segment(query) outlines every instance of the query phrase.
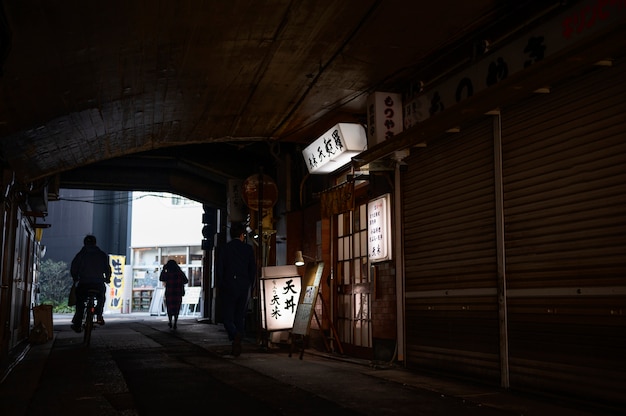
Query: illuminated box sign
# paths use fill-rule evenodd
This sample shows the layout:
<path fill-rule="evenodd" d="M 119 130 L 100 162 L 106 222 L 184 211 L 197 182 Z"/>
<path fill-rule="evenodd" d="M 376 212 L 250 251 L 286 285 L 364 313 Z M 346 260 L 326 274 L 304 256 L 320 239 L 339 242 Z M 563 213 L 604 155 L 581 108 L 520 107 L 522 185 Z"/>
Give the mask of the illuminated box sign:
<path fill-rule="evenodd" d="M 323 174 L 333 172 L 351 162 L 351 158 L 357 155 L 367 149 L 367 139 L 365 129 L 360 124 L 344 123 L 339 123 L 309 145 L 302 152 L 310 174 Z"/>
<path fill-rule="evenodd" d="M 391 234 L 390 201 L 390 193 L 369 202 L 367 215 L 368 219 L 368 254 L 369 260 L 373 262 L 389 260 L 392 258 L 391 253 Z"/>
<path fill-rule="evenodd" d="M 263 276 L 261 280 L 261 304 L 263 308 L 262 315 L 262 327 L 268 331 L 279 331 L 292 329 L 301 292 L 301 276 L 297 275 L 297 268 L 294 266 L 275 266 L 263 268 Z"/>
<path fill-rule="evenodd" d="M 402 98 L 401 94 L 382 92 L 375 92 L 368 97 L 367 106 L 367 117 L 368 145 L 372 146 L 391 138 L 403 131 L 403 115 Z"/>

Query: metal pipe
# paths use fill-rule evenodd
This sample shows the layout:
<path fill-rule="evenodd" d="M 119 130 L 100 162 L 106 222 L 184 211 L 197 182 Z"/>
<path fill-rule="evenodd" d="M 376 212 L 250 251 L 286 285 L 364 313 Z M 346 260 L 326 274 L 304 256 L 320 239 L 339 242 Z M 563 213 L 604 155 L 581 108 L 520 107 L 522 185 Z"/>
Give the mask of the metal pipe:
<path fill-rule="evenodd" d="M 500 343 L 500 367 L 501 387 L 506 388 L 510 387 L 509 372 L 508 331 L 508 318 L 507 303 L 506 260 L 504 238 L 504 217 L 502 159 L 501 115 L 499 110 L 491 113 L 493 117 L 494 161 L 495 203 L 496 229 L 497 278 L 498 290 L 499 321 Z"/>
<path fill-rule="evenodd" d="M 396 158 L 394 181 L 394 226 L 395 254 L 396 294 L 397 348 L 397 361 L 404 361 L 405 345 L 405 318 L 404 314 L 405 308 L 405 290 L 404 267 L 404 255 L 402 227 L 402 215 L 401 172 L 400 168 L 402 158 Z"/>

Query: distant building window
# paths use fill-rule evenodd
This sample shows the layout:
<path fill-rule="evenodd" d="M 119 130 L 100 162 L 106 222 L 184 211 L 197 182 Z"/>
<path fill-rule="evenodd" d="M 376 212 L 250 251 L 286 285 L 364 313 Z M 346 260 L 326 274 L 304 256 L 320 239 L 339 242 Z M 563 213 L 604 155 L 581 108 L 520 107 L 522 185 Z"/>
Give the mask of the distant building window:
<path fill-rule="evenodd" d="M 194 205 L 199 203 L 195 201 L 178 195 L 172 194 L 171 195 L 171 205 L 176 206 L 180 206 L 184 205 L 189 206 Z"/>

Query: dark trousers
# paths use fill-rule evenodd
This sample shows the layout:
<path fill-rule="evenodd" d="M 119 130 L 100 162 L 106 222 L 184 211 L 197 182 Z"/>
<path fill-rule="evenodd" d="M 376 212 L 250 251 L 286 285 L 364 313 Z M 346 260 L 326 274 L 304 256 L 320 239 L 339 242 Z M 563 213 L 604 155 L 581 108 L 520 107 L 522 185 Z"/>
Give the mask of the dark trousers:
<path fill-rule="evenodd" d="M 221 299 L 222 303 L 222 310 L 223 314 L 222 318 L 224 326 L 230 341 L 234 340 L 236 335 L 243 337 L 245 333 L 245 320 L 247 313 L 250 296 L 250 292 L 249 288 L 246 290 L 240 290 L 237 292 L 222 293 Z"/>
<path fill-rule="evenodd" d="M 76 300 L 77 300 L 75 312 L 72 322 L 77 325 L 81 324 L 85 310 L 85 306 L 88 296 L 88 291 L 93 289 L 99 291 L 96 295 L 97 304 L 95 313 L 98 317 L 102 316 L 105 299 L 105 295 L 106 287 L 104 283 L 91 283 L 85 284 L 79 282 L 76 288 Z"/>

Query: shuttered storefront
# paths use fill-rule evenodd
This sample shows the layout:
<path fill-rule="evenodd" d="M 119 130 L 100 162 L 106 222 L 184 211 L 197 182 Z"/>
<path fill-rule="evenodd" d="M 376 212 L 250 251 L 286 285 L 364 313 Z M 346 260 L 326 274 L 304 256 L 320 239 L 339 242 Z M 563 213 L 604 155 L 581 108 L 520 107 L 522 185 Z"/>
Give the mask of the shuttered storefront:
<path fill-rule="evenodd" d="M 454 373 L 485 377 L 496 382 L 499 376 L 497 291 L 494 198 L 493 141 L 490 120 L 485 119 L 459 133 L 450 133 L 425 148 L 416 149 L 406 161 L 410 169 L 403 175 L 404 202 L 406 322 L 406 363 L 411 368 L 430 368 Z"/>
<path fill-rule="evenodd" d="M 496 176 L 492 120 L 488 116 L 457 134 L 447 134 L 422 149 L 415 149 L 406 161 L 410 167 L 403 180 L 404 197 L 406 336 L 406 364 L 408 368 L 433 370 L 471 377 L 520 390 L 562 394 L 614 404 L 625 403 L 626 379 L 626 156 L 626 73 L 623 64 L 607 68 L 593 68 L 586 74 L 553 86 L 550 94 L 536 94 L 526 100 L 501 108 L 502 144 L 502 212 L 496 212 Z M 504 333 L 500 334 L 498 291 L 498 266 L 506 283 Z M 503 217 L 503 240 L 498 238 L 496 223 Z M 503 242 L 504 254 L 498 264 L 497 242 Z"/>
<path fill-rule="evenodd" d="M 508 301 L 510 380 L 512 387 L 545 391 L 567 392 L 603 400 L 625 400 L 626 353 L 626 98 L 626 73 L 623 67 L 596 68 L 586 75 L 554 87 L 551 94 L 533 96 L 525 102 L 503 109 L 502 116 L 503 177 Z"/>

